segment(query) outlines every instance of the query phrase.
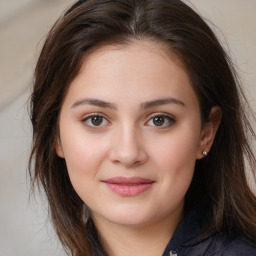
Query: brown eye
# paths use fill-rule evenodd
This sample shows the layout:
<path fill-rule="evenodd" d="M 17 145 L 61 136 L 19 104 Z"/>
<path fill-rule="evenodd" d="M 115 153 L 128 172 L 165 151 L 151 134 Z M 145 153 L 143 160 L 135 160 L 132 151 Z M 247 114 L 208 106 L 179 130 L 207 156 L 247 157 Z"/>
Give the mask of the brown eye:
<path fill-rule="evenodd" d="M 95 117 L 91 117 L 91 122 L 94 126 L 98 126 L 102 124 L 103 120 L 103 118 L 99 116 L 93 116 Z"/>
<path fill-rule="evenodd" d="M 160 115 L 158 115 L 152 116 L 148 122 L 145 124 L 148 126 L 163 128 L 166 128 L 170 126 L 174 123 L 175 123 L 175 121 L 174 117 L 164 114 Z"/>
<path fill-rule="evenodd" d="M 166 119 L 162 116 L 157 116 L 152 119 L 154 120 L 152 120 L 155 126 L 162 126 L 164 124 L 165 120 Z"/>
<path fill-rule="evenodd" d="M 108 120 L 104 117 L 100 115 L 94 115 L 96 114 L 92 115 L 91 115 L 83 119 L 82 122 L 87 126 L 93 128 L 107 126 L 109 124 Z"/>

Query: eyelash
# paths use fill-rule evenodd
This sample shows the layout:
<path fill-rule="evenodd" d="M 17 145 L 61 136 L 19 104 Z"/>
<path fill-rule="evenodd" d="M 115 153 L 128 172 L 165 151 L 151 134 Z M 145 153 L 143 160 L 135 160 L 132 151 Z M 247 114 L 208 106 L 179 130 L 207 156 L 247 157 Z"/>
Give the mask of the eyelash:
<path fill-rule="evenodd" d="M 176 122 L 176 119 L 172 116 L 168 114 L 164 113 L 155 113 L 149 116 L 149 120 L 145 123 L 150 123 L 148 122 L 152 121 L 152 123 L 154 118 L 158 118 L 159 117 L 164 118 L 164 122 L 166 123 L 166 122 L 168 123 L 162 126 L 152 125 L 152 127 L 155 127 L 159 129 L 169 128 L 170 126 Z M 149 126 L 151 125 L 146 125 Z"/>
<path fill-rule="evenodd" d="M 150 115 L 148 120 L 145 124 L 147 125 L 145 126 L 150 126 L 155 127 L 161 129 L 167 128 L 169 127 L 176 122 L 175 118 L 172 116 L 168 114 L 164 113 L 155 113 L 151 115 Z M 105 116 L 100 113 L 93 113 L 88 115 L 81 120 L 86 126 L 92 129 L 97 129 L 106 126 L 108 126 L 110 122 L 108 120 Z M 168 122 L 168 124 L 163 125 L 165 126 L 150 125 L 146 124 L 150 122 L 150 121 L 154 122 L 153 119 L 155 118 L 159 118 L 159 117 L 164 119 L 164 123 Z M 94 125 L 92 124 L 92 118 L 94 118 L 95 117 L 102 118 L 103 122 L 105 121 L 106 123 L 106 120 L 108 124 L 104 124 L 100 123 L 99 125 Z M 91 124 L 88 124 L 88 120 L 89 122 L 90 120 Z"/>
<path fill-rule="evenodd" d="M 109 122 L 105 116 L 100 113 L 93 113 L 91 114 L 90 114 L 86 116 L 81 120 L 82 122 L 83 123 L 88 127 L 92 129 L 95 129 L 103 127 L 104 126 L 108 126 L 106 125 L 101 125 L 103 124 L 98 125 L 88 124 L 89 119 L 92 123 L 92 118 L 97 117 L 101 118 L 109 123 Z"/>

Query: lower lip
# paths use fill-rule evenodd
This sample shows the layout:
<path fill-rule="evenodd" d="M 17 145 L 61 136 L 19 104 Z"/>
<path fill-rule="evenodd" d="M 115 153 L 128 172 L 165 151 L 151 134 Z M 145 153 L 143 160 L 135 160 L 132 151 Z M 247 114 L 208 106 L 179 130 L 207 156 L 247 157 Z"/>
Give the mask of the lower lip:
<path fill-rule="evenodd" d="M 135 196 L 140 194 L 144 192 L 152 187 L 153 183 L 146 183 L 134 185 L 115 184 L 113 184 L 115 183 L 105 183 L 109 189 L 118 194 L 122 196 Z"/>

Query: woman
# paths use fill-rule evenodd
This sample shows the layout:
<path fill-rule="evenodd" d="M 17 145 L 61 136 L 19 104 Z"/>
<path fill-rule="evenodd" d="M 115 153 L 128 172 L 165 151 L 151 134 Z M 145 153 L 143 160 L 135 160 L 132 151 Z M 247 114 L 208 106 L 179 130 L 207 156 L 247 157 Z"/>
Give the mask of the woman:
<path fill-rule="evenodd" d="M 255 159 L 247 139 L 248 131 L 255 137 L 242 106 L 244 98 L 231 62 L 209 27 L 194 11 L 180 0 L 116 0 L 90 0 L 76 2 L 54 26 L 47 37 L 36 67 L 34 87 L 31 99 L 31 118 L 33 126 L 33 148 L 30 159 L 30 171 L 32 182 L 43 186 L 48 199 L 50 215 L 60 240 L 68 252 L 75 256 L 92 255 L 256 255 L 256 199 L 246 182 L 245 165 L 247 161 L 255 172 Z"/>

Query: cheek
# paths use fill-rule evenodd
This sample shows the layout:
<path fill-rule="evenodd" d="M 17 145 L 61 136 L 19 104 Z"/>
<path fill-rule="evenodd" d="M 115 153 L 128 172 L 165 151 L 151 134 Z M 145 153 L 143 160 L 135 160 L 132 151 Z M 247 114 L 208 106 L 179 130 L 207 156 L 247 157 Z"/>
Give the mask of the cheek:
<path fill-rule="evenodd" d="M 173 140 L 170 144 L 165 147 L 166 149 L 159 154 L 158 163 L 162 171 L 164 183 L 172 183 L 175 187 L 184 186 L 188 185 L 192 178 L 194 170 L 195 162 L 195 148 L 184 147 L 180 146 L 180 141 L 176 144 Z"/>
<path fill-rule="evenodd" d="M 103 143 L 99 144 L 95 143 L 95 140 L 89 138 L 81 137 L 77 135 L 73 136 L 66 136 L 63 142 L 63 146 L 67 168 L 70 180 L 72 185 L 76 192 L 85 203 L 89 205 L 92 203 L 91 198 L 95 198 L 95 182 L 97 182 L 97 176 L 99 172 L 101 164 L 103 160 L 105 155 L 105 151 Z"/>
<path fill-rule="evenodd" d="M 150 143 L 153 145 L 151 154 L 157 156 L 156 159 L 159 159 L 161 163 L 167 166 L 176 166 L 178 169 L 178 166 L 185 166 L 190 163 L 194 163 L 195 162 L 198 149 L 199 141 L 199 133 L 190 129 L 182 129 L 182 128 L 178 130 L 163 137 L 156 143 L 153 141 Z"/>
<path fill-rule="evenodd" d="M 158 167 L 160 179 L 165 187 L 165 193 L 172 194 L 174 198 L 180 198 L 184 196 L 192 180 L 198 147 L 199 136 L 194 136 L 197 134 L 196 130 L 186 129 L 179 129 L 178 131 L 171 134 L 158 143 L 154 145 L 154 149 L 151 153 L 154 157 L 154 161 Z"/>
<path fill-rule="evenodd" d="M 83 180 L 83 177 L 86 178 L 95 176 L 97 172 L 99 166 L 103 160 L 106 154 L 106 146 L 103 140 L 95 138 L 95 136 L 86 134 L 82 127 L 77 128 L 76 126 L 68 125 L 61 125 L 66 128 L 61 131 L 61 141 L 62 147 L 64 154 L 67 167 L 71 180 L 75 180 L 79 181 Z"/>

